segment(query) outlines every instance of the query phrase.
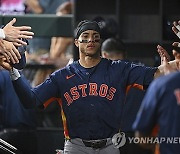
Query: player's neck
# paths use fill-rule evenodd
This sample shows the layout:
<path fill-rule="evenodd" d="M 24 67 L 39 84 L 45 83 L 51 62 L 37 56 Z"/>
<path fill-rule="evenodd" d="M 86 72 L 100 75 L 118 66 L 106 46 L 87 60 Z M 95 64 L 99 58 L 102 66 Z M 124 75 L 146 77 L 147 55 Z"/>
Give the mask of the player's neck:
<path fill-rule="evenodd" d="M 95 66 L 101 61 L 101 57 L 100 56 L 96 57 L 92 57 L 86 56 L 85 57 L 81 57 L 79 61 L 80 65 L 86 68 L 90 68 Z"/>

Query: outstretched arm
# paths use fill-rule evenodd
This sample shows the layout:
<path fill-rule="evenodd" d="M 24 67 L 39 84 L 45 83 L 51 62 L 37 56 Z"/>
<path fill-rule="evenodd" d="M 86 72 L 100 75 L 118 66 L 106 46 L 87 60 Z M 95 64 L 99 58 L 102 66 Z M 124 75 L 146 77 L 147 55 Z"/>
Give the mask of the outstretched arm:
<path fill-rule="evenodd" d="M 57 84 L 57 76 L 59 80 L 59 74 L 56 76 L 56 73 L 51 74 L 49 78 L 45 80 L 42 84 L 34 88 L 30 87 L 29 83 L 21 78 L 21 76 L 17 69 L 13 68 L 6 60 L 2 61 L 0 58 L 0 65 L 4 67 L 5 68 L 4 66 L 6 66 L 10 73 L 11 80 L 13 81 L 13 85 L 16 92 L 20 100 L 26 109 L 27 108 L 33 108 L 33 107 L 42 105 L 48 101 L 49 103 L 59 99 L 60 97 L 59 95 L 60 93 L 58 89 L 59 86 Z"/>

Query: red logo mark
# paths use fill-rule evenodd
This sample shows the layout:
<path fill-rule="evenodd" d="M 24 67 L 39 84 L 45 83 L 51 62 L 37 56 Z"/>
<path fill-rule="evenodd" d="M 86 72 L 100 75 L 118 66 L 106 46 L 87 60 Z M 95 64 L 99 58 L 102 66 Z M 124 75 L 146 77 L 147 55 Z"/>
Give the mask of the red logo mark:
<path fill-rule="evenodd" d="M 74 76 L 76 75 L 74 74 L 70 75 L 67 75 L 66 78 L 67 80 L 73 77 Z"/>
<path fill-rule="evenodd" d="M 175 95 L 177 100 L 178 105 L 180 105 L 180 89 L 176 89 L 174 92 Z"/>

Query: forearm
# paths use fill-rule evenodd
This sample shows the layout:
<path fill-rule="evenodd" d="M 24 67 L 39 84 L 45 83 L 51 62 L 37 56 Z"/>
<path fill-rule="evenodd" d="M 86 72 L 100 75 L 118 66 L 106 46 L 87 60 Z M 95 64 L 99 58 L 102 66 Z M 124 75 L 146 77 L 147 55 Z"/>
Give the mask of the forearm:
<path fill-rule="evenodd" d="M 21 77 L 17 79 L 18 80 L 13 81 L 13 85 L 17 95 L 18 95 L 19 98 L 21 102 L 25 108 L 34 108 L 36 105 L 36 98 L 32 90 L 31 89 L 24 80 Z"/>
<path fill-rule="evenodd" d="M 55 59 L 61 57 L 61 55 L 65 53 L 70 43 L 67 42 L 66 39 L 60 37 L 58 38 L 57 38 L 55 43 L 54 44 L 53 50 L 51 51 L 50 55 L 52 59 Z"/>
<path fill-rule="evenodd" d="M 43 9 L 40 5 L 38 0 L 27 0 L 26 3 L 29 8 L 35 13 L 39 14 L 43 12 Z"/>
<path fill-rule="evenodd" d="M 30 85 L 26 82 L 26 80 L 22 78 L 20 74 L 19 74 L 16 69 L 13 73 L 13 71 L 10 72 L 10 74 L 13 84 L 14 88 L 21 102 L 25 108 L 34 108 L 36 105 L 36 100 L 37 102 L 35 95 L 31 89 Z"/>

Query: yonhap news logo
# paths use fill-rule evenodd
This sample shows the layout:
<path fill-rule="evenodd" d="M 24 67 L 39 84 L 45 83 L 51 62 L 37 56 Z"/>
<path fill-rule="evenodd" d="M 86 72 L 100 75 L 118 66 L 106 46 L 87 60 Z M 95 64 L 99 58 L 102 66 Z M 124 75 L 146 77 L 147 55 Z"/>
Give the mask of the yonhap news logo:
<path fill-rule="evenodd" d="M 112 143 L 113 143 L 115 148 L 119 148 L 123 146 L 127 143 L 132 144 L 130 143 L 137 144 L 160 144 L 164 143 L 169 144 L 180 144 L 180 137 L 126 137 L 125 133 L 123 132 L 122 132 L 115 134 L 112 138 Z"/>
<path fill-rule="evenodd" d="M 126 137 L 124 132 L 122 132 L 115 134 L 112 138 L 112 143 L 114 144 L 115 148 L 119 148 L 125 145 L 126 141 Z"/>

